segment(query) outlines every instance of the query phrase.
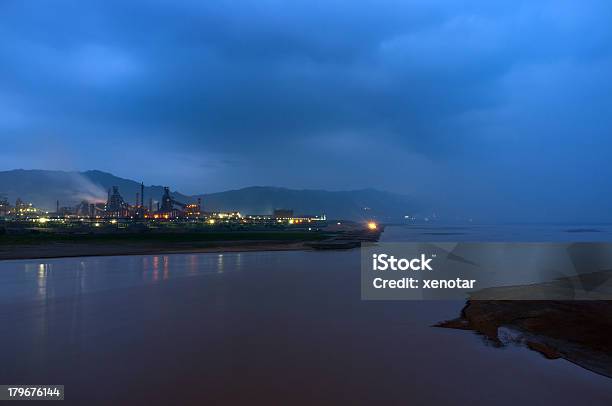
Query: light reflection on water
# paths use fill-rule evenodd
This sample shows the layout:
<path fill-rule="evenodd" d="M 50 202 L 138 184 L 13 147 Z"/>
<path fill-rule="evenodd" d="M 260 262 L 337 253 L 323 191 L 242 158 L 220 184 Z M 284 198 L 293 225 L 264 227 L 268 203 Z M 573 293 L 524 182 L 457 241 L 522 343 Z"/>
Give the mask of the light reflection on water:
<path fill-rule="evenodd" d="M 46 284 L 47 270 L 50 265 L 42 263 L 38 265 L 38 273 L 37 282 L 38 290 L 37 290 L 39 297 L 44 298 L 46 295 Z"/>
<path fill-rule="evenodd" d="M 245 253 L 209 253 L 205 254 L 183 254 L 105 257 L 69 258 L 56 259 L 0 261 L 0 303 L 7 303 L 24 300 L 44 300 L 57 297 L 76 295 L 103 290 L 150 284 L 156 284 L 176 278 L 209 275 L 221 275 L 228 271 L 242 271 L 245 258 Z M 283 253 L 260 252 L 247 254 L 251 264 L 275 263 L 273 257 Z"/>
<path fill-rule="evenodd" d="M 224 269 L 223 254 L 221 253 L 217 255 L 217 272 L 219 273 L 223 273 Z"/>
<path fill-rule="evenodd" d="M 277 268 L 283 266 L 287 258 L 295 258 L 294 263 L 300 261 L 314 261 L 321 253 L 306 254 L 298 252 L 251 252 L 247 253 L 221 253 L 72 258 L 39 260 L 0 261 L 0 303 L 9 303 L 16 300 L 45 300 L 50 298 L 75 295 L 102 290 L 165 282 L 175 278 L 208 275 L 222 275 L 227 272 L 239 272 L 257 267 Z M 577 226 L 573 225 L 545 225 L 465 226 L 415 225 L 411 226 L 391 226 L 386 229 L 381 241 L 612 241 L 612 227 L 608 225 Z"/>
<path fill-rule="evenodd" d="M 198 271 L 198 256 L 193 254 L 189 255 L 188 256 L 189 264 L 189 268 L 188 272 L 191 276 L 192 275 L 196 274 Z"/>
<path fill-rule="evenodd" d="M 169 257 L 167 256 L 163 256 L 163 279 L 166 280 L 168 279 L 169 275 Z"/>
<path fill-rule="evenodd" d="M 328 252 L 260 252 L 75 258 L 0 262 L 0 304 L 15 303 L 4 315 L 2 335 L 11 349 L 16 347 L 22 351 L 0 353 L 0 363 L 12 378 L 23 376 L 22 382 L 32 382 L 31 373 L 45 369 L 50 377 L 67 361 L 66 382 L 89 383 L 88 389 L 98 387 L 101 374 L 115 379 L 109 387 L 126 389 L 125 377 L 160 375 L 162 382 L 173 375 L 162 368 L 175 366 L 174 372 L 217 377 L 222 384 L 231 383 L 231 391 L 244 389 L 250 383 L 259 388 L 280 379 L 279 389 L 286 390 L 285 385 L 324 382 L 323 390 L 335 390 L 338 401 L 351 394 L 353 398 L 364 392 L 378 395 L 387 390 L 395 403 L 444 403 L 450 398 L 458 404 L 474 404 L 483 399 L 507 399 L 506 404 L 581 404 L 604 404 L 612 390 L 612 382 L 562 361 L 547 361 L 537 354 L 512 348 L 503 351 L 484 346 L 478 337 L 467 332 L 430 328 L 433 323 L 458 316 L 462 302 L 391 302 L 361 301 L 359 293 L 359 250 Z M 304 379 L 281 381 L 298 370 Z M 110 350 L 117 351 L 118 358 L 98 356 Z M 80 363 L 93 353 L 96 363 Z M 161 374 L 149 374 L 151 365 L 160 368 Z M 52 299 L 71 296 L 74 300 L 56 301 Z M 394 371 L 388 374 L 373 374 L 369 371 Z M 166 329 L 161 340 L 151 339 Z M 141 287 L 127 293 L 121 289 L 131 287 Z M 249 372 L 248 380 L 235 374 Z M 84 295 L 105 290 L 102 295 Z M 182 365 L 174 359 L 190 360 Z"/>

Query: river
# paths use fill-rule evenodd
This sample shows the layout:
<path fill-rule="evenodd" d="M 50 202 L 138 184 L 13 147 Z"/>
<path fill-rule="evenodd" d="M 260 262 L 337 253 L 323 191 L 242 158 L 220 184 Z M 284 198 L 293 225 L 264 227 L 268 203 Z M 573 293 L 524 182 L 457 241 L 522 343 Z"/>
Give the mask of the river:
<path fill-rule="evenodd" d="M 367 301 L 360 300 L 359 250 L 325 252 L 303 251 L 160 255 L 0 261 L 0 335 L 3 349 L 0 353 L 0 384 L 44 384 L 65 385 L 66 400 L 81 403 L 130 403 L 201 404 L 205 403 L 342 404 L 382 403 L 397 404 L 502 404 L 612 405 L 612 381 L 562 360 L 546 360 L 539 354 L 519 347 L 495 348 L 474 333 L 430 327 L 436 322 L 457 317 L 463 303 L 456 301 L 439 302 Z M 541 241 L 612 240 L 608 227 L 545 227 L 528 233 L 522 226 L 474 227 L 387 227 L 385 241 L 492 241 L 537 240 Z"/>

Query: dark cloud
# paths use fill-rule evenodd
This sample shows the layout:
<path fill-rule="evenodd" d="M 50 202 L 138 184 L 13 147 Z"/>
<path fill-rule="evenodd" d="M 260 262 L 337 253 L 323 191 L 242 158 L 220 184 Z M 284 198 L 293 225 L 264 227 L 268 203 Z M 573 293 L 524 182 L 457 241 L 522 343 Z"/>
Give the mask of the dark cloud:
<path fill-rule="evenodd" d="M 612 198 L 604 182 L 609 173 L 606 152 L 610 150 L 612 31 L 609 27 L 612 8 L 606 1 L 428 1 L 162 1 L 40 2 L 34 7 L 23 2 L 6 0 L 0 6 L 0 137 L 4 147 L 0 154 L 3 169 L 15 167 L 49 167 L 55 169 L 101 169 L 153 183 L 169 183 L 186 192 L 211 191 L 256 184 L 338 189 L 376 187 L 413 194 L 444 210 L 466 217 L 509 218 L 606 218 Z"/>

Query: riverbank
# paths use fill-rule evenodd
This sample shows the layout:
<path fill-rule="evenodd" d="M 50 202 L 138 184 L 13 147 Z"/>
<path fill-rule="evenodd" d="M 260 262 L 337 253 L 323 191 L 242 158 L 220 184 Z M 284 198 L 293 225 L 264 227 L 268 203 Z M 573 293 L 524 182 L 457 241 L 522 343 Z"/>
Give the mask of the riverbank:
<path fill-rule="evenodd" d="M 564 359 L 591 371 L 612 379 L 612 301 L 600 300 L 516 300 L 525 297 L 534 297 L 534 292 L 543 297 L 568 297 L 567 286 L 577 286 L 568 278 L 562 278 L 542 284 L 484 289 L 471 295 L 459 318 L 436 324 L 440 327 L 475 331 L 485 337 L 487 341 L 499 346 L 518 344 L 540 353 L 548 359 Z M 612 277 L 612 271 L 604 271 L 580 275 L 581 283 L 585 286 L 597 287 Z M 514 300 L 492 300 L 491 297 L 506 297 Z"/>
<path fill-rule="evenodd" d="M 356 231 L 352 229 L 334 232 L 312 231 L 235 231 L 114 233 L 81 234 L 71 233 L 31 233 L 15 235 L 0 235 L 0 260 L 100 256 L 190 253 L 269 251 L 340 249 L 348 249 L 358 247 L 362 241 L 378 240 L 380 233 L 367 230 Z"/>
<path fill-rule="evenodd" d="M 324 233 L 286 232 L 260 232 L 220 232 L 198 233 L 162 233 L 122 234 L 88 234 L 84 235 L 70 234 L 33 234 L 0 236 L 0 260 L 94 256 L 127 255 L 222 252 L 258 251 L 299 250 L 313 249 L 307 244 L 326 240 L 334 236 Z"/>
<path fill-rule="evenodd" d="M 153 244 L 128 244 L 124 245 L 114 244 L 87 244 L 53 243 L 42 246 L 15 246 L 8 248 L 0 247 L 0 260 L 32 259 L 41 258 L 57 258 L 103 256 L 141 255 L 190 253 L 238 252 L 263 251 L 310 250 L 314 249 L 304 242 L 268 241 L 246 241 L 240 242 L 221 241 L 213 243 L 199 245 L 194 243 L 165 245 L 161 246 Z"/>

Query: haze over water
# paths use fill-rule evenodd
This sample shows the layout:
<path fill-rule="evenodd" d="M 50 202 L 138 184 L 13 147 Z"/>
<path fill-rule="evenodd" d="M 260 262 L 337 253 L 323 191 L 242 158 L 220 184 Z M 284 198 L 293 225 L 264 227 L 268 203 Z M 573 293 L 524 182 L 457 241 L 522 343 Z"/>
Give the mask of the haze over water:
<path fill-rule="evenodd" d="M 464 302 L 369 302 L 360 300 L 359 250 L 326 252 L 266 252 L 75 258 L 0 262 L 0 335 L 4 350 L 0 354 L 0 381 L 8 383 L 44 383 L 65 385 L 66 399 L 82 401 L 124 399 L 135 401 L 160 400 L 198 403 L 217 400 L 249 402 L 271 400 L 282 403 L 336 402 L 357 403 L 388 401 L 392 403 L 433 402 L 440 404 L 486 403 L 507 404 L 612 404 L 612 380 L 594 374 L 562 360 L 548 361 L 535 352 L 513 347 L 501 349 L 485 345 L 480 337 L 470 332 L 433 328 L 431 324 L 457 316 Z M 481 240 L 485 237 L 527 236 L 526 229 L 478 227 L 460 229 L 387 227 L 383 240 L 421 240 L 430 234 L 436 241 Z M 586 239 L 608 237 L 607 226 L 588 227 L 599 231 L 563 231 L 573 227 L 556 228 L 537 226 L 540 232 L 573 242 L 578 234 Z"/>

